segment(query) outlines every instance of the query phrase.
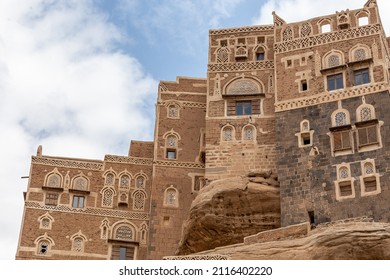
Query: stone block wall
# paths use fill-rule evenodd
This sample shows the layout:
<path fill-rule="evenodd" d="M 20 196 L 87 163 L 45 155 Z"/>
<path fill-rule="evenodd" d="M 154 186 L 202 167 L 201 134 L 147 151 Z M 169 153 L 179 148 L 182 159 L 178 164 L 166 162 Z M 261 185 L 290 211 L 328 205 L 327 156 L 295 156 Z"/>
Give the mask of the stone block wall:
<path fill-rule="evenodd" d="M 388 91 L 365 96 L 365 102 L 374 106 L 378 120 L 384 122 L 380 129 L 383 147 L 369 151 L 361 152 L 357 151 L 356 135 L 354 138 L 354 153 L 336 156 L 332 155 L 331 144 L 331 139 L 329 135 L 331 125 L 331 114 L 341 106 L 349 112 L 352 126 L 356 121 L 356 108 L 362 104 L 362 97 L 356 97 L 335 102 L 331 102 L 299 109 L 276 113 L 277 164 L 279 180 L 281 189 L 281 202 L 282 226 L 290 225 L 303 222 L 310 221 L 310 215 L 314 216 L 314 223 L 322 223 L 359 216 L 368 216 L 373 217 L 375 221 L 390 221 L 390 216 L 388 212 L 389 190 L 389 162 L 390 148 L 387 143 L 386 138 L 390 131 L 390 116 L 386 113 L 390 105 L 390 99 Z M 376 171 L 379 175 L 381 192 L 377 194 L 362 197 L 362 188 L 360 178 L 362 174 L 361 162 L 368 159 L 374 160 Z M 338 180 L 336 167 L 344 163 L 349 165 L 355 193 L 354 197 L 342 200 L 337 200 L 335 181 Z M 305 119 L 310 122 L 310 129 L 314 131 L 312 146 L 298 147 L 298 138 L 296 134 L 300 129 L 300 122 Z M 317 152 L 313 153 L 313 147 Z"/>

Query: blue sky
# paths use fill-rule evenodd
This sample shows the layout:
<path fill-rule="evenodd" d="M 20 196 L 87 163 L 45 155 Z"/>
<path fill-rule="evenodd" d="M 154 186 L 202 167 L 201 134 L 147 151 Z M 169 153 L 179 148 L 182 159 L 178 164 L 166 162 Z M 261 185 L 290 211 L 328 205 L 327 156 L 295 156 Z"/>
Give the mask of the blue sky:
<path fill-rule="evenodd" d="M 208 42 L 208 29 L 244 26 L 256 24 L 272 24 L 272 10 L 287 21 L 297 21 L 312 17 L 333 13 L 337 10 L 358 8 L 364 6 L 365 0 L 330 0 L 326 1 L 300 0 L 116 0 L 1 0 L 0 5 L 0 130 L 3 136 L 0 147 L 0 211 L 0 259 L 14 259 L 23 209 L 23 193 L 26 189 L 27 180 L 20 178 L 28 175 L 31 155 L 35 154 L 38 145 L 42 145 L 44 155 L 100 159 L 106 154 L 126 155 L 130 139 L 153 140 L 154 108 L 159 80 L 175 80 L 177 76 L 206 77 Z M 390 10 L 390 1 L 378 0 L 382 13 Z M 381 16 L 388 34 L 389 20 Z"/>

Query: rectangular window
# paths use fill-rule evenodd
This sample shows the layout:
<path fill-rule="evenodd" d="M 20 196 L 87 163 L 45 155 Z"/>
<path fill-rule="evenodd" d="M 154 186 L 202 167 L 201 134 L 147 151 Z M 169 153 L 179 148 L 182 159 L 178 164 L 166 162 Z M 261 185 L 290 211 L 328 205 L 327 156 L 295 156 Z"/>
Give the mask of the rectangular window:
<path fill-rule="evenodd" d="M 167 149 L 166 154 L 166 158 L 169 159 L 176 159 L 176 150 L 174 149 Z"/>
<path fill-rule="evenodd" d="M 340 131 L 334 132 L 332 133 L 333 137 L 334 151 L 338 151 L 350 149 L 352 148 L 350 138 L 350 131 L 348 130 L 346 131 Z"/>
<path fill-rule="evenodd" d="M 252 108 L 251 103 L 251 101 L 237 101 L 236 104 L 236 115 L 251 115 Z"/>
<path fill-rule="evenodd" d="M 327 83 L 328 91 L 337 90 L 337 89 L 341 89 L 344 87 L 343 84 L 343 74 L 340 73 L 340 74 L 331 75 L 327 76 Z"/>
<path fill-rule="evenodd" d="M 256 57 L 257 61 L 261 61 L 265 59 L 265 56 L 264 52 L 258 52 L 257 54 L 256 52 Z"/>
<path fill-rule="evenodd" d="M 358 85 L 370 83 L 369 72 L 368 68 L 367 68 L 355 71 L 354 72 L 354 85 Z"/>
<path fill-rule="evenodd" d="M 308 89 L 308 87 L 307 80 L 302 80 L 301 83 L 301 91 L 307 91 Z"/>
<path fill-rule="evenodd" d="M 125 246 L 114 245 L 113 247 L 112 245 L 112 254 L 111 259 L 114 260 L 132 260 L 134 259 L 135 247 Z"/>
<path fill-rule="evenodd" d="M 373 144 L 379 144 L 377 132 L 377 126 L 375 125 L 371 125 L 373 126 L 359 127 L 358 130 L 358 135 L 359 147 L 360 147 Z"/>
<path fill-rule="evenodd" d="M 342 197 L 346 197 L 351 196 L 353 195 L 351 182 L 349 181 L 344 181 L 346 182 L 341 182 L 339 183 L 340 195 Z"/>
<path fill-rule="evenodd" d="M 75 208 L 83 208 L 84 206 L 85 197 L 83 196 L 73 196 L 72 207 Z"/>
<path fill-rule="evenodd" d="M 45 205 L 48 205 L 57 206 L 58 202 L 58 194 L 54 193 L 47 193 L 46 196 L 45 201 Z"/>

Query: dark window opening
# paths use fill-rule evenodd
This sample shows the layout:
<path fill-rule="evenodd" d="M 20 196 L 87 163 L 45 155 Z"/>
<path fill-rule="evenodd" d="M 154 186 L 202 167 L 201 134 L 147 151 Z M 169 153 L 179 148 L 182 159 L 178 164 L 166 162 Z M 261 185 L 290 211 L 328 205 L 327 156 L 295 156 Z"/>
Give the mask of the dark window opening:
<path fill-rule="evenodd" d="M 306 133 L 304 134 L 302 134 L 302 141 L 303 145 L 310 145 L 311 143 L 310 134 Z"/>
<path fill-rule="evenodd" d="M 166 158 L 169 159 L 176 159 L 176 150 L 174 149 L 167 149 L 166 154 Z"/>
<path fill-rule="evenodd" d="M 308 89 L 308 87 L 307 80 L 303 80 L 302 82 L 301 80 L 301 91 L 307 91 Z"/>
<path fill-rule="evenodd" d="M 314 211 L 308 211 L 308 215 L 310 220 L 310 224 L 315 224 L 315 222 Z"/>
<path fill-rule="evenodd" d="M 265 60 L 265 53 L 263 52 L 257 52 L 256 55 L 256 60 L 259 61 Z"/>
<path fill-rule="evenodd" d="M 343 82 L 343 74 L 340 73 L 340 74 L 331 75 L 327 77 L 327 81 L 328 91 L 337 90 L 337 89 L 341 89 L 344 87 Z"/>
<path fill-rule="evenodd" d="M 84 202 L 85 200 L 84 196 L 73 196 L 72 207 L 75 208 L 83 208 L 84 206 Z"/>
<path fill-rule="evenodd" d="M 201 163 L 205 163 L 206 159 L 205 152 L 201 152 L 200 157 L 199 159 Z"/>
<path fill-rule="evenodd" d="M 227 40 L 221 40 L 220 43 L 221 47 L 226 47 L 227 45 Z"/>
<path fill-rule="evenodd" d="M 287 67 L 291 67 L 292 65 L 292 60 L 287 60 Z"/>
<path fill-rule="evenodd" d="M 367 68 L 355 71 L 354 72 L 354 85 L 360 85 L 369 83 L 370 81 L 368 68 Z"/>
<path fill-rule="evenodd" d="M 251 101 L 237 101 L 236 104 L 236 115 L 251 115 L 252 108 L 251 103 Z"/>

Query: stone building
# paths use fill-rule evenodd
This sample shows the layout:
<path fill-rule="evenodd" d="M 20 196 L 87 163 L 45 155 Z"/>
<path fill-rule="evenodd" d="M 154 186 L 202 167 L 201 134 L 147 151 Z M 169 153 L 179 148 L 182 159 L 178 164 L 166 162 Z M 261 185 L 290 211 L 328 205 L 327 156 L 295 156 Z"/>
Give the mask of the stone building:
<path fill-rule="evenodd" d="M 268 25 L 209 30 L 209 55 L 207 79 L 180 77 L 174 82 L 160 82 L 156 107 L 156 119 L 153 142 L 131 141 L 128 156 L 107 155 L 101 160 L 62 158 L 43 155 L 41 146 L 32 160 L 16 259 L 158 259 L 175 253 L 180 239 L 183 221 L 187 218 L 191 204 L 198 191 L 212 181 L 245 175 L 252 170 L 269 170 L 278 175 L 280 189 L 281 226 L 287 226 L 303 222 L 320 223 L 365 215 L 379 221 L 390 222 L 390 214 L 387 210 L 390 202 L 390 147 L 385 140 L 390 131 L 389 60 L 389 40 L 383 30 L 376 1 L 370 0 L 359 10 L 347 10 L 301 22 L 287 23 L 274 13 L 274 24 Z"/>

